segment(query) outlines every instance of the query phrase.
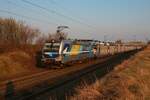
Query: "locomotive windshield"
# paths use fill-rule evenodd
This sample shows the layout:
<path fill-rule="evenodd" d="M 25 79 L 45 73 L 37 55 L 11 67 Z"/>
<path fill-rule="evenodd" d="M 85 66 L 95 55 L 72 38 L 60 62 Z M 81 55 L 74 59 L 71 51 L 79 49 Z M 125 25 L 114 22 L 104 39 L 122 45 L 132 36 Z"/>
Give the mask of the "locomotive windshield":
<path fill-rule="evenodd" d="M 46 43 L 44 46 L 44 52 L 59 52 L 60 44 L 61 43 Z"/>

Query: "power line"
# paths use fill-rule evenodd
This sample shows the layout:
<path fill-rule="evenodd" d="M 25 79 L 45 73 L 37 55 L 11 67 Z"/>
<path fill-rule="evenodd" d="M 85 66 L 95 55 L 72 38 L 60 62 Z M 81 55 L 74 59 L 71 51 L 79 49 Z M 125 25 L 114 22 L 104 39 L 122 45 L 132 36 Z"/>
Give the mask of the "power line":
<path fill-rule="evenodd" d="M 8 3 L 14 5 L 16 7 L 20 7 L 24 9 L 28 9 L 27 8 L 14 2 L 11 0 L 6 0 L 7 2 Z M 30 8 L 30 12 L 33 11 L 31 12 L 39 15 L 40 12 L 37 11 Z M 52 17 L 50 16 L 48 15 L 48 17 Z M 41 15 L 44 17 L 46 16 Z M 56 24 L 56 23 L 55 22 L 55 24 Z"/>
<path fill-rule="evenodd" d="M 5 10 L 1 10 L 0 8 L 0 12 L 5 13 L 12 15 L 13 15 L 26 18 L 27 19 L 39 22 L 43 22 L 49 24 L 53 24 L 58 25 L 58 24 L 50 22 L 40 19 L 27 16 L 16 13 Z"/>
<path fill-rule="evenodd" d="M 59 4 L 54 0 L 50 0 L 50 2 L 54 4 L 60 8 L 63 9 L 67 12 L 73 12 L 63 6 Z M 96 27 L 83 21 L 81 21 L 86 19 L 81 18 L 78 17 L 78 22 L 80 18 L 81 19 L 80 22 L 84 23 L 84 24 L 88 25 L 88 26 L 93 28 L 96 29 Z M 73 18 L 72 15 L 71 17 Z M 66 11 L 66 10 L 67 10 L 68 11 Z"/>
<path fill-rule="evenodd" d="M 28 9 L 27 8 L 21 5 L 16 3 L 11 0 L 6 0 L 6 2 L 15 6 L 16 7 L 20 7 L 24 9 Z M 31 10 L 34 11 L 35 14 L 35 10 L 34 10 L 30 8 L 30 12 Z M 38 12 L 37 12 L 38 14 L 40 13 Z"/>
<path fill-rule="evenodd" d="M 74 22 L 79 23 L 83 25 L 88 26 L 90 28 L 92 27 L 75 19 L 71 17 L 65 15 L 54 10 L 45 8 L 45 7 L 39 5 L 34 3 L 27 0 L 20 0 L 23 1 L 25 3 L 29 4 L 33 6 L 44 10 L 44 11 L 52 13 L 58 16 L 64 17 L 66 19 L 70 20 Z M 94 28 L 92 28 L 92 29 L 93 29 Z"/>
<path fill-rule="evenodd" d="M 0 12 L 5 13 L 12 15 L 19 16 L 17 17 L 21 17 L 34 21 L 39 22 L 43 22 L 47 24 L 56 24 L 54 25 L 58 26 L 58 24 L 45 21 L 45 20 L 40 19 L 27 16 L 16 13 L 5 10 L 1 10 L 0 8 Z M 88 33 L 88 32 L 80 30 L 83 32 Z"/>
<path fill-rule="evenodd" d="M 56 24 L 54 25 L 58 26 L 58 24 L 51 22 L 46 21 L 41 19 L 36 18 L 23 15 L 17 13 L 11 12 L 7 10 L 0 10 L 0 12 L 7 13 L 8 14 L 17 16 L 22 17 L 27 19 L 32 20 L 39 22 L 43 22 L 49 24 Z M 9 3 L 10 3 L 18 7 L 19 6 L 22 8 L 22 7 L 25 8 L 26 8 L 26 7 L 19 5 L 15 3 L 11 1 L 7 0 L 8 2 Z M 81 28 L 81 31 L 85 33 L 90 34 L 89 32 L 85 31 L 84 32 Z"/>

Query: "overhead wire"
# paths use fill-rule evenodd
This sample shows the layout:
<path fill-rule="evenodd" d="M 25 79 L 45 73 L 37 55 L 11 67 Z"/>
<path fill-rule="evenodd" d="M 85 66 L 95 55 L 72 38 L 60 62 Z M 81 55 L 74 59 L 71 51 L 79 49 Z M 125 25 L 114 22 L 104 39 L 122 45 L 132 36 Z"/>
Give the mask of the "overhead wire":
<path fill-rule="evenodd" d="M 63 14 L 52 9 L 47 9 L 47 8 L 40 5 L 27 0 L 20 0 L 23 2 L 29 4 L 33 6 L 41 9 L 47 12 L 49 12 L 58 16 L 60 16 L 73 22 L 75 22 L 81 24 L 85 26 L 88 26 L 88 28 L 91 28 L 90 26 L 84 23 L 82 23 L 82 22 L 75 19 L 69 16 L 67 16 Z M 94 28 L 92 28 L 92 29 L 93 29 Z"/>
<path fill-rule="evenodd" d="M 71 13 L 72 11 L 66 8 L 58 3 L 54 0 L 50 0 L 49 2 L 50 2 L 62 9 L 64 9 L 64 11 Z M 84 21 L 86 19 L 82 18 L 78 18 L 80 17 L 76 18 L 78 17 L 74 18 L 72 15 L 71 17 L 73 18 L 76 19 L 81 22 L 87 25 L 88 26 L 93 28 L 97 30 L 95 26 L 88 23 Z"/>
<path fill-rule="evenodd" d="M 25 7 L 14 2 L 13 2 L 13 0 L 6 0 L 6 2 L 17 7 L 19 7 L 24 9 L 28 9 Z M 39 14 L 39 12 L 35 10 L 32 9 L 30 9 L 30 13 L 32 11 L 32 13 Z M 55 25 L 59 25 L 53 22 L 50 22 L 51 23 Z M 45 17 L 45 16 L 42 16 L 42 17 Z M 49 16 L 50 17 L 50 16 Z M 45 22 L 45 21 L 44 22 Z M 49 21 L 48 21 L 49 22 Z"/>
<path fill-rule="evenodd" d="M 12 15 L 13 15 L 25 18 L 31 20 L 38 22 L 43 22 L 49 24 L 53 24 L 58 25 L 58 24 L 51 22 L 47 21 L 37 18 L 35 18 L 24 15 L 16 13 L 6 10 L 4 10 L 0 9 L 0 12 L 5 13 Z"/>
<path fill-rule="evenodd" d="M 46 23 L 47 24 L 55 24 L 53 25 L 58 26 L 58 24 L 51 22 L 47 21 L 37 18 L 31 17 L 24 15 L 16 13 L 6 10 L 0 10 L 0 12 L 7 13 L 8 14 L 17 16 L 25 18 L 31 20 L 35 20 L 33 21 L 40 22 L 38 21 Z M 22 8 L 27 9 L 23 6 L 19 5 L 14 2 L 13 2 L 10 0 L 6 0 L 7 2 L 8 3 L 9 3 L 18 7 L 18 6 Z M 88 33 L 88 32 L 80 30 L 82 31 L 80 32 Z"/>
<path fill-rule="evenodd" d="M 40 19 L 27 16 L 20 14 L 12 12 L 5 10 L 0 9 L 0 12 L 5 13 L 12 15 L 19 16 L 17 17 L 21 17 L 34 21 L 39 22 L 43 22 L 49 25 L 50 24 L 56 24 L 54 25 L 58 26 L 58 24 L 45 21 L 45 20 Z M 81 31 L 86 33 L 88 32 L 85 31 Z"/>

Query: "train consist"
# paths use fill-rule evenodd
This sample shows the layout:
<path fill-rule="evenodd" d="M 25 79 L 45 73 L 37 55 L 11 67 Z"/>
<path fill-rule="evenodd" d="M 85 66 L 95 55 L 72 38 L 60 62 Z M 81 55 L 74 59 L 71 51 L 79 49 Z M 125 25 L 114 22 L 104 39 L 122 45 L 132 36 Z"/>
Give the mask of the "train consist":
<path fill-rule="evenodd" d="M 115 43 L 106 43 L 98 41 L 90 40 L 65 40 L 59 41 L 57 42 L 53 40 L 53 41 L 44 44 L 44 45 L 40 54 L 38 54 L 37 59 L 37 66 L 44 66 L 50 64 L 57 64 L 62 66 L 63 65 L 74 62 L 82 62 L 83 60 L 87 60 L 106 56 L 113 55 L 119 53 L 125 52 L 137 49 L 140 49 L 144 46 L 142 45 L 133 45 L 126 43 L 127 44 Z"/>

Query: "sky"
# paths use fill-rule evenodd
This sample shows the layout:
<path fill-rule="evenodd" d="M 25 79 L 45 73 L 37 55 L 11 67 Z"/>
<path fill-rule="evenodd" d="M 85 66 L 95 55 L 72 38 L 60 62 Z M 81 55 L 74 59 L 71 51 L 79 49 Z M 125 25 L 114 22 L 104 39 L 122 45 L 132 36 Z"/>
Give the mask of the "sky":
<path fill-rule="evenodd" d="M 27 24 L 31 26 L 31 27 L 38 28 L 45 34 L 50 33 L 55 33 L 58 26 L 62 25 L 69 26 L 69 29 L 64 30 L 68 35 L 71 38 L 89 39 L 104 40 L 104 36 L 106 41 L 114 41 L 120 39 L 125 40 L 123 41 L 136 40 L 146 40 L 150 39 L 150 0 L 0 0 L 0 17 L 5 18 L 13 18 L 17 20 L 23 21 Z"/>

